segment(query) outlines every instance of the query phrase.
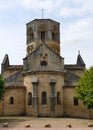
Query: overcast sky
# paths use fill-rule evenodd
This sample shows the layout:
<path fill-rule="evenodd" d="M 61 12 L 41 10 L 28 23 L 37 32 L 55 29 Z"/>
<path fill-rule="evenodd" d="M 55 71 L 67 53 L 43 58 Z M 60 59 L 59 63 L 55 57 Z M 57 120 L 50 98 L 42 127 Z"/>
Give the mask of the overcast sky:
<path fill-rule="evenodd" d="M 23 64 L 23 59 L 26 55 L 26 24 L 34 19 L 40 19 L 42 18 L 42 14 L 40 10 L 40 9 L 44 8 L 45 9 L 44 14 L 44 18 L 48 19 L 49 18 L 54 20 L 58 22 L 60 22 L 60 38 L 61 44 L 60 42 L 61 50 L 61 56 L 65 58 L 65 64 L 75 64 L 76 62 L 77 57 L 78 53 L 78 50 L 80 50 L 80 53 L 86 64 L 87 68 L 93 65 L 93 0 L 0 0 L 0 64 L 1 64 L 5 54 L 9 54 L 10 63 L 11 65 L 22 64 Z"/>

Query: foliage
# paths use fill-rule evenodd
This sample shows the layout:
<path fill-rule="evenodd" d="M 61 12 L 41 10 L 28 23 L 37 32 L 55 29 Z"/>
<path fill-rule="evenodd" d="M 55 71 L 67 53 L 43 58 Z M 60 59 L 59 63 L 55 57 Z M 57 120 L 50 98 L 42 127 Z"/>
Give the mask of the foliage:
<path fill-rule="evenodd" d="M 5 84 L 4 80 L 0 74 L 0 100 L 4 99 L 3 98 L 3 95 L 5 91 Z"/>
<path fill-rule="evenodd" d="M 77 85 L 75 92 L 76 98 L 82 101 L 83 101 L 85 107 L 89 108 L 87 109 L 93 108 L 93 67 L 89 67 L 91 68 L 85 70 L 84 73 L 83 77 L 81 77 L 78 83 L 78 87 Z"/>

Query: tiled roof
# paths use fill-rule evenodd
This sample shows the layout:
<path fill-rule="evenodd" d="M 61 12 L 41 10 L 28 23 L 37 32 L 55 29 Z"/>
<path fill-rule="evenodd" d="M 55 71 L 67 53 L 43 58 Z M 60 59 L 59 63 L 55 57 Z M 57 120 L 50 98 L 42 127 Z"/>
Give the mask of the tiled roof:
<path fill-rule="evenodd" d="M 79 54 L 77 58 L 77 65 L 80 66 L 84 67 L 85 69 L 85 64 L 80 54 Z"/>
<path fill-rule="evenodd" d="M 72 82 L 77 82 L 78 81 L 80 77 L 74 74 L 69 71 L 67 71 L 65 77 L 65 81 L 69 82 L 67 81 Z"/>
<path fill-rule="evenodd" d="M 19 82 L 23 82 L 22 71 L 19 71 L 14 74 L 5 79 L 5 82 L 7 83 L 16 82 L 14 83 Z"/>

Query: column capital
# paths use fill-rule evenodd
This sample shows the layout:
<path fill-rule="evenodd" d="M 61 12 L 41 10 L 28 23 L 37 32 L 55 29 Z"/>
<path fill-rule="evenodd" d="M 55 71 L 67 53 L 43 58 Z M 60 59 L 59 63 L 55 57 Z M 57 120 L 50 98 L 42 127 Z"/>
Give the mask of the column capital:
<path fill-rule="evenodd" d="M 35 77 L 31 79 L 31 83 L 34 85 L 38 85 L 38 81 L 37 77 Z"/>
<path fill-rule="evenodd" d="M 56 83 L 56 79 L 54 77 L 50 79 L 50 85 L 55 85 Z"/>

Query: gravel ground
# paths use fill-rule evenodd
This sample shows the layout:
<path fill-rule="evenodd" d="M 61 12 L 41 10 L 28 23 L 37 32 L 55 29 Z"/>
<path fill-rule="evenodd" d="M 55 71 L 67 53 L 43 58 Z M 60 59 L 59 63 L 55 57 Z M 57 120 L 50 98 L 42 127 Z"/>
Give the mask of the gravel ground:
<path fill-rule="evenodd" d="M 93 120 L 82 119 L 72 118 L 37 118 L 29 117 L 25 117 L 21 116 L 23 117 L 0 117 L 0 130 L 19 130 L 17 129 L 24 130 L 28 130 L 26 129 L 31 130 L 29 129 L 34 130 L 43 130 L 47 129 L 52 130 L 69 130 L 67 129 L 76 130 L 92 130 L 93 128 L 93 127 L 88 127 L 89 122 L 90 123 L 93 124 Z M 6 123 L 7 121 L 9 126 L 7 128 L 3 127 L 3 124 Z M 47 128 L 44 126 L 48 124 L 52 125 L 51 126 L 50 128 Z M 65 125 L 70 124 L 73 126 L 70 128 L 69 128 Z M 27 125 L 31 125 L 30 126 L 29 128 L 24 127 Z"/>
<path fill-rule="evenodd" d="M 47 130 L 45 129 L 50 130 L 70 130 L 68 129 L 73 130 L 83 130 L 83 129 L 84 128 L 72 128 L 74 127 L 70 128 L 64 128 L 66 127 L 60 128 L 53 127 L 51 128 L 27 128 L 21 127 L 17 127 L 13 128 L 11 127 L 9 128 L 0 128 L 0 130 L 19 130 L 17 129 L 24 130 Z M 89 130 L 93 130 L 93 128 L 87 128 L 89 127 L 85 128 L 84 129 L 84 130 Z"/>

